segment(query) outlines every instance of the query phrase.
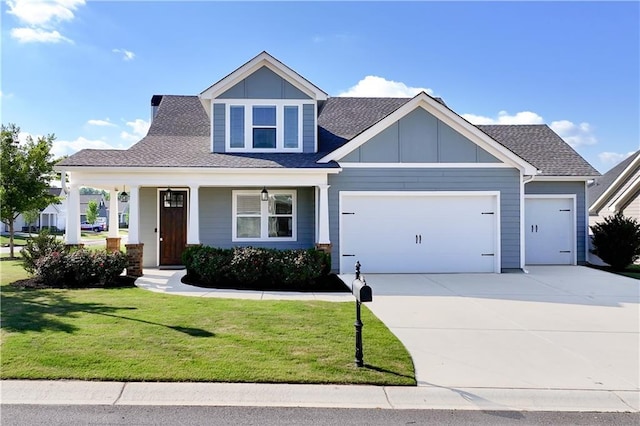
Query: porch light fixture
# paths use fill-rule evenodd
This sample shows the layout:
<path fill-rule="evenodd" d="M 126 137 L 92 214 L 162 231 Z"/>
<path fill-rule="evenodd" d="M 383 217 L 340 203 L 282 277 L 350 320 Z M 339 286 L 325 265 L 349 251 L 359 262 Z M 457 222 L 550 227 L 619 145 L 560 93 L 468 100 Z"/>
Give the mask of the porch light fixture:
<path fill-rule="evenodd" d="M 264 186 L 261 192 L 261 201 L 268 201 L 269 197 L 268 191 L 267 190 Z"/>
<path fill-rule="evenodd" d="M 123 187 L 123 191 L 118 194 L 118 200 L 124 203 L 128 202 L 130 197 L 128 193 L 126 191 L 124 185 Z"/>
<path fill-rule="evenodd" d="M 170 187 L 168 187 L 165 193 L 165 194 L 164 198 L 165 202 L 171 202 L 171 197 L 172 191 Z"/>

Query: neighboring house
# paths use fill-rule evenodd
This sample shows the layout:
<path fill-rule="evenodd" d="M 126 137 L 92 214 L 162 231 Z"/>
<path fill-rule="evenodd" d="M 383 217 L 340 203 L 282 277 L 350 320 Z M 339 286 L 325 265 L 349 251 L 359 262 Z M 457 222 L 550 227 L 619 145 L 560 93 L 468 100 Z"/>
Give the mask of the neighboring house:
<path fill-rule="evenodd" d="M 97 203 L 98 209 L 98 214 L 97 218 L 101 221 L 107 222 L 108 213 L 107 210 L 105 198 L 103 194 L 84 194 L 80 196 L 80 221 L 85 223 L 86 219 L 86 215 L 89 203 L 89 202 L 94 201 Z"/>
<path fill-rule="evenodd" d="M 147 136 L 127 150 L 83 150 L 62 161 L 56 168 L 69 176 L 69 211 L 79 208 L 78 187 L 86 185 L 111 191 L 112 195 L 125 191 L 130 199 L 128 253 L 146 267 L 180 264 L 180 256 L 186 245 L 201 244 L 222 247 L 245 246 L 284 248 L 320 248 L 332 252 L 332 270 L 350 273 L 359 259 L 365 272 L 389 273 L 418 272 L 496 272 L 524 269 L 526 264 L 576 264 L 585 262 L 587 234 L 586 182 L 600 174 L 546 125 L 473 126 L 439 100 L 423 92 L 412 98 L 358 98 L 332 97 L 264 51 L 196 96 L 155 95 L 151 98 L 152 122 Z M 66 234 L 69 245 L 80 242 L 77 223 Z"/>
<path fill-rule="evenodd" d="M 40 212 L 38 220 L 34 223 L 30 224 L 33 229 L 37 230 L 45 228 L 50 229 L 64 230 L 66 222 L 66 213 L 64 203 L 64 194 L 61 188 L 53 187 L 49 187 L 49 193 L 57 197 L 60 197 L 59 202 L 53 203 Z M 14 230 L 18 232 L 28 230 L 28 225 L 21 213 L 14 222 Z M 9 226 L 3 223 L 4 232 L 9 232 Z"/>
<path fill-rule="evenodd" d="M 640 149 L 600 177 L 595 179 L 588 189 L 589 211 L 589 220 L 591 226 L 604 218 L 620 211 L 624 215 L 640 221 Z"/>

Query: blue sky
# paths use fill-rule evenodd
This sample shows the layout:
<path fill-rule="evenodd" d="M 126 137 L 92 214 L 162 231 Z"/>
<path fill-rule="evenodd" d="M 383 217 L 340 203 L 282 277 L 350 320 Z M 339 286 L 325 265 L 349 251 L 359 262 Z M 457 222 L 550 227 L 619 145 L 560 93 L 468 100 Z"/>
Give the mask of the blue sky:
<path fill-rule="evenodd" d="M 440 97 L 455 111 L 476 124 L 499 123 L 512 124 L 547 123 L 602 173 L 640 146 L 640 4 L 636 2 L 470 2 L 205 2 L 45 0 L 12 0 L 1 3 L 2 36 L 1 123 L 17 123 L 25 134 L 39 135 L 55 133 L 54 153 L 61 156 L 85 148 L 127 148 L 141 138 L 148 128 L 152 94 L 196 95 L 265 49 L 332 96 L 413 96 L 419 89 Z"/>

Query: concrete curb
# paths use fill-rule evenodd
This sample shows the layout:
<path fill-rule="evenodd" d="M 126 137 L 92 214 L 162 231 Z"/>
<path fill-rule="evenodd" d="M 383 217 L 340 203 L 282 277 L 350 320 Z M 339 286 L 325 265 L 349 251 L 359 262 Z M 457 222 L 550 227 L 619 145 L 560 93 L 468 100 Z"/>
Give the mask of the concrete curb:
<path fill-rule="evenodd" d="M 316 407 L 392 409 L 440 409 L 463 410 L 603 412 L 640 412 L 640 391 L 533 389 L 464 388 L 454 389 L 430 386 L 420 387 L 388 387 L 345 385 L 317 385 L 206 383 L 111 382 L 6 380 L 0 382 L 0 399 L 2 404 L 86 405 L 241 406 L 277 407 Z"/>

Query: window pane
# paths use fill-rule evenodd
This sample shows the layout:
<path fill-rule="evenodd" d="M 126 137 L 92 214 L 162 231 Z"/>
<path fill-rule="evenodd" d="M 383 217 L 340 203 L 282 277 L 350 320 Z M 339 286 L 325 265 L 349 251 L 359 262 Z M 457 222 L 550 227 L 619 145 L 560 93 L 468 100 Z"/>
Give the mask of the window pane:
<path fill-rule="evenodd" d="M 253 126 L 276 126 L 276 110 L 275 106 L 253 106 Z"/>
<path fill-rule="evenodd" d="M 260 217 L 237 217 L 237 238 L 260 238 L 261 235 L 260 230 L 260 224 L 261 220 Z"/>
<path fill-rule="evenodd" d="M 298 106 L 284 106 L 284 148 L 298 148 Z"/>
<path fill-rule="evenodd" d="M 292 237 L 292 217 L 269 217 L 269 237 Z"/>
<path fill-rule="evenodd" d="M 237 215 L 261 215 L 260 195 L 237 195 Z"/>
<path fill-rule="evenodd" d="M 276 128 L 253 128 L 253 148 L 276 148 Z"/>
<path fill-rule="evenodd" d="M 288 194 L 276 194 L 274 195 L 270 195 L 269 200 L 269 214 L 292 214 L 292 195 Z"/>
<path fill-rule="evenodd" d="M 230 106 L 230 146 L 233 148 L 244 148 L 244 106 Z"/>

